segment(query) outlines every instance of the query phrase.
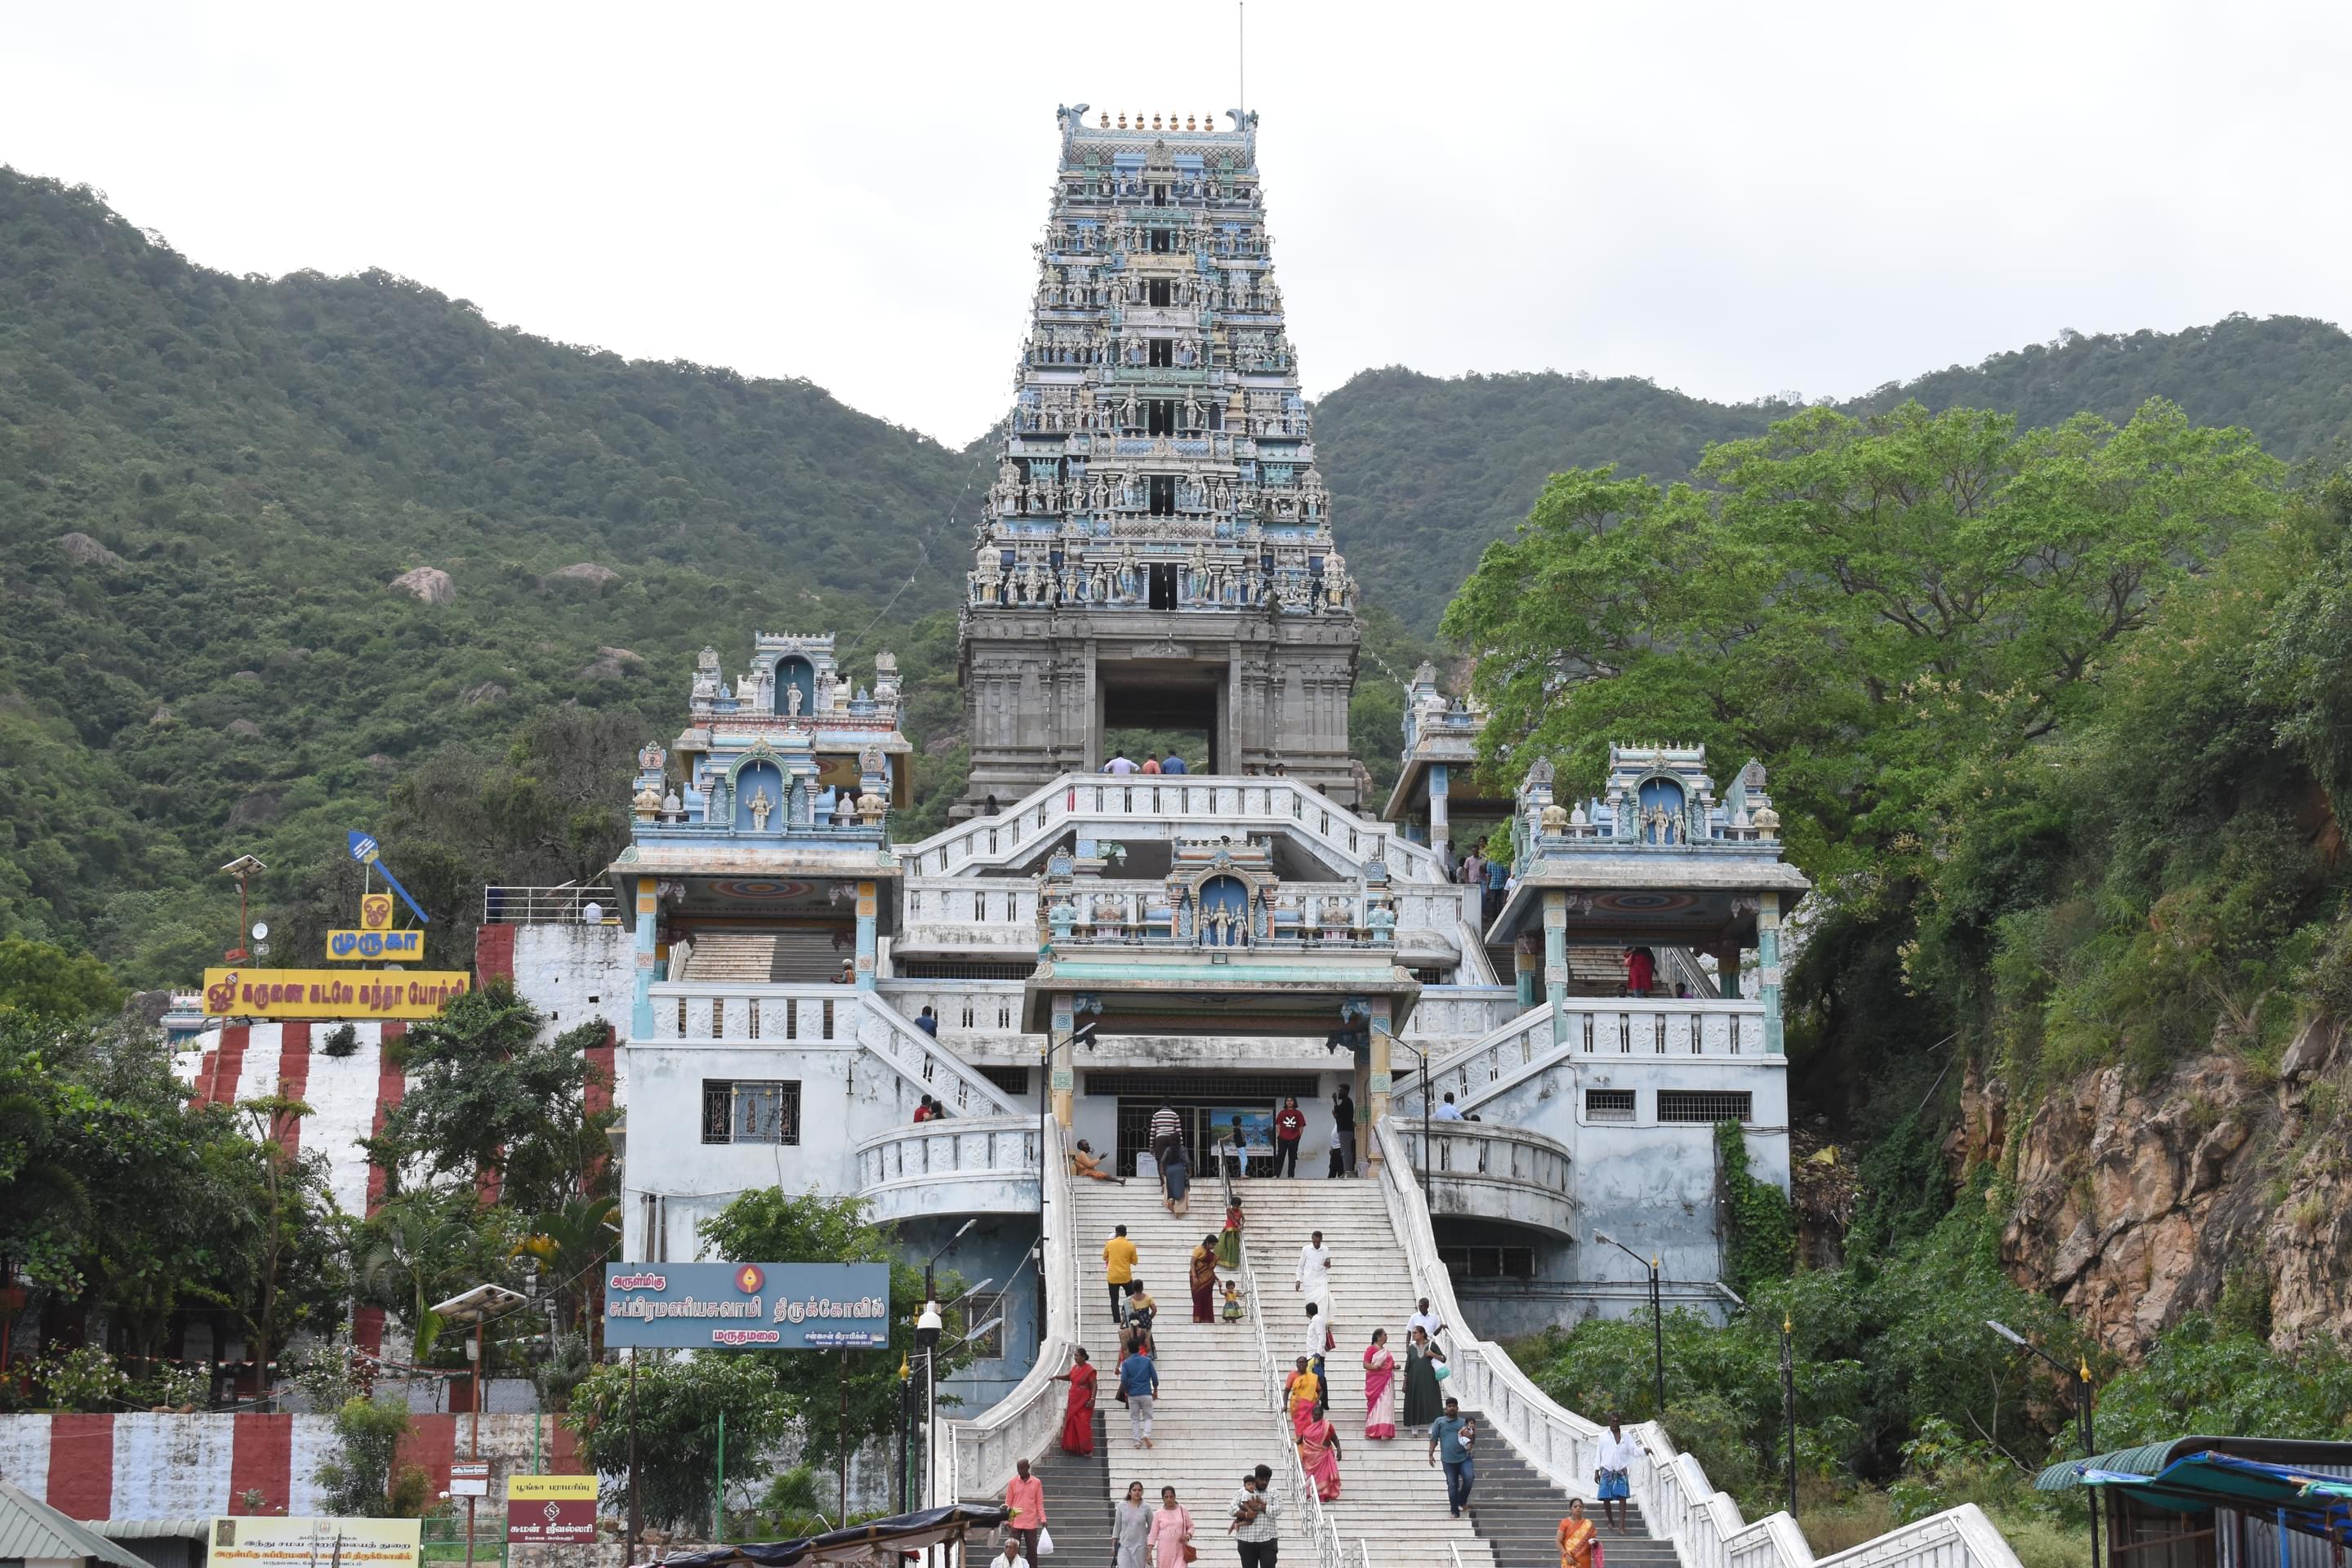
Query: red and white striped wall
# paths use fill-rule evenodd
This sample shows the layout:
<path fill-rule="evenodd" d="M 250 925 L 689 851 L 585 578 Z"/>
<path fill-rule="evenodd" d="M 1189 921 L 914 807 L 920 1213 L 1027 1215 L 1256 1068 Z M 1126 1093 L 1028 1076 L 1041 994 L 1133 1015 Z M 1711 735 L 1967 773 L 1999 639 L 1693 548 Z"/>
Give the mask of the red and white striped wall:
<path fill-rule="evenodd" d="M 121 1414 L 0 1415 L 0 1477 L 77 1520 L 188 1518 L 231 1514 L 316 1514 L 326 1510 L 314 1477 L 319 1463 L 335 1451 L 331 1421 L 323 1415 Z M 539 1473 L 580 1473 L 574 1435 L 555 1415 L 493 1415 L 481 1418 L 480 1453 L 493 1463 L 490 1499 L 503 1498 L 507 1475 L 532 1471 L 535 1441 Z M 447 1489 L 450 1461 L 471 1451 L 471 1415 L 419 1415 L 400 1445 L 395 1465 L 422 1467 L 436 1496 Z M 503 1510 L 491 1503 L 492 1528 L 503 1529 Z"/>

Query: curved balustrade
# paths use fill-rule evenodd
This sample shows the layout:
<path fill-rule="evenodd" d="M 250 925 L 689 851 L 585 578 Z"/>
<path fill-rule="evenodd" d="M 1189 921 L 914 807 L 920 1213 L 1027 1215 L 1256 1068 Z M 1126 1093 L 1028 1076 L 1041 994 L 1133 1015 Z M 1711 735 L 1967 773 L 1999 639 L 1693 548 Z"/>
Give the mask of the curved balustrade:
<path fill-rule="evenodd" d="M 869 1201 L 871 1218 L 882 1223 L 921 1215 L 1034 1212 L 1037 1202 L 1039 1122 L 1035 1115 L 950 1118 L 895 1128 L 857 1143 L 853 1151 L 860 1195 Z"/>
<path fill-rule="evenodd" d="M 1021 981 L 948 981 L 911 978 L 880 980 L 876 991 L 907 1019 L 915 1020 L 926 1006 L 931 1009 L 941 1039 L 966 1045 L 1017 1037 L 1026 1041 L 1034 1053 L 1042 1050 L 1045 1036 L 1022 1031 L 1022 1008 L 1024 986 Z"/>
<path fill-rule="evenodd" d="M 821 984 L 699 983 L 688 981 L 656 983 L 649 989 L 656 1027 L 651 1038 L 632 1041 L 633 1048 L 653 1048 L 688 1043 L 709 1046 L 862 1049 L 884 1061 L 920 1092 L 932 1094 L 960 1115 L 1019 1114 L 1024 1109 L 940 1042 L 919 1029 L 877 994 L 844 985 Z"/>
<path fill-rule="evenodd" d="M 1528 1010 L 1518 1002 L 1516 985 L 1462 985 L 1423 987 L 1402 1037 L 1409 1039 L 1480 1039 L 1520 1017 Z"/>
<path fill-rule="evenodd" d="M 1399 837 L 1391 826 L 1368 820 L 1297 781 L 1280 777 L 1066 774 L 1007 806 L 997 816 L 973 818 L 902 849 L 901 858 L 909 876 L 940 875 L 973 865 L 1001 864 L 1043 836 L 1051 837 L 1076 821 L 1114 825 L 1121 819 L 1168 825 L 1191 817 L 1289 826 L 1351 861 L 1382 858 L 1393 878 L 1424 885 L 1447 882 L 1433 850 Z"/>
<path fill-rule="evenodd" d="M 1713 1489 L 1697 1459 L 1677 1450 L 1662 1426 L 1653 1421 L 1628 1429 L 1643 1449 L 1627 1479 L 1652 1536 L 1671 1539 L 1684 1568 L 2022 1568 L 2014 1553 L 1975 1504 L 1960 1505 L 1818 1562 L 1794 1521 L 1784 1511 L 1749 1524 L 1729 1495 Z M 1450 1275 L 1438 1258 L 1428 1215 L 1408 1160 L 1409 1149 L 1399 1118 L 1391 1117 L 1375 1128 L 1386 1158 L 1377 1171 L 1397 1234 L 1405 1246 L 1416 1294 L 1426 1295 L 1451 1329 L 1449 1394 L 1478 1411 L 1538 1472 L 1573 1495 L 1591 1497 L 1598 1438 L 1606 1428 L 1556 1404 L 1529 1380 L 1499 1346 L 1472 1335 L 1454 1294 Z"/>
<path fill-rule="evenodd" d="M 1555 1044 L 1553 1016 L 1549 1004 L 1538 1004 L 1462 1049 L 1433 1059 L 1429 1071 L 1437 1094 L 1454 1093 L 1465 1110 L 1559 1060 L 1648 1059 L 1701 1058 L 1719 1062 L 1737 1058 L 1780 1066 L 1784 1059 L 1769 1052 L 1765 1039 L 1766 1005 L 1762 1001 L 1702 999 L 1570 998 L 1560 1013 L 1563 1037 Z M 1418 1070 L 1409 1068 L 1398 1074 L 1396 1092 L 1402 1104 L 1408 1090 L 1419 1094 Z"/>
<path fill-rule="evenodd" d="M 1398 1123 L 1413 1171 L 1422 1172 L 1425 1142 L 1431 1161 L 1426 1169 L 1433 1205 L 1439 1212 L 1513 1222 L 1574 1238 L 1576 1205 L 1570 1190 L 1570 1153 L 1564 1145 L 1538 1132 L 1500 1124 L 1446 1121 L 1423 1124 L 1402 1110 Z"/>
<path fill-rule="evenodd" d="M 1066 1133 L 1056 1124 L 1047 1124 L 1048 1153 L 1043 1174 L 1044 1236 L 1040 1244 L 1046 1302 L 1045 1329 L 1035 1363 L 1013 1391 L 976 1419 L 939 1422 L 938 1438 L 926 1460 L 926 1506 L 940 1506 L 961 1500 L 1001 1493 L 1020 1458 L 1040 1457 L 1059 1434 L 1065 1396 L 1055 1378 L 1074 1364 L 1074 1350 L 1079 1345 L 1077 1286 L 1079 1268 Z"/>

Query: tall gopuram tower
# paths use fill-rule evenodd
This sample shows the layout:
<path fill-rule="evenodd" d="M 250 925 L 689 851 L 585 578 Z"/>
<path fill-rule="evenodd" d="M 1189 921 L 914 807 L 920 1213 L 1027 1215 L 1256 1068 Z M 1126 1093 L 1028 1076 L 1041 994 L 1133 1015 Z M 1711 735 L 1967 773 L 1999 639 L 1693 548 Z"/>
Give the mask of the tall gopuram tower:
<path fill-rule="evenodd" d="M 1060 160 L 1013 415 L 978 533 L 960 641 L 971 767 L 961 816 L 1017 798 L 1064 773 L 1100 768 L 1107 729 L 1197 731 L 1205 741 L 1192 766 L 1223 775 L 1281 770 L 1353 806 L 1359 793 L 1346 735 L 1358 647 L 1354 587 L 1337 548 L 1272 263 L 1255 155 L 1255 115 L 1228 110 L 1235 127 L 1219 132 L 1207 118 L 1101 116 L 1088 126 L 1083 106 L 1059 109 Z"/>

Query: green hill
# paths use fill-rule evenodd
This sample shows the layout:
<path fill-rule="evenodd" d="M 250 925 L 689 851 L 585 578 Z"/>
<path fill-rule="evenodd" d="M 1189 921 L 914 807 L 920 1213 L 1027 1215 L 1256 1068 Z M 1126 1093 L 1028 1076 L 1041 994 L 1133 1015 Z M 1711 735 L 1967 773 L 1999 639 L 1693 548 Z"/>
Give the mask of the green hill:
<path fill-rule="evenodd" d="M 695 649 L 740 650 L 754 628 L 835 628 L 856 668 L 890 642 L 905 666 L 928 788 L 958 767 L 951 616 L 986 441 L 961 452 L 850 409 L 804 381 L 758 380 L 697 364 L 639 363 L 491 324 L 469 303 L 387 274 L 237 278 L 195 266 L 81 189 L 0 170 L 0 784 L 9 812 L 0 847 L 0 930 L 92 947 L 136 984 L 187 979 L 232 933 L 234 899 L 212 868 L 248 849 L 268 861 L 272 922 L 302 931 L 342 899 L 333 853 L 349 826 L 376 827 L 438 910 L 463 910 L 486 876 L 556 880 L 593 868 L 618 826 L 616 779 L 635 740 L 673 731 Z M 1395 368 L 1361 374 L 1320 403 L 1318 437 L 1344 543 L 1367 588 L 1370 651 L 1406 669 L 1481 548 L 1521 519 L 1548 473 L 1575 464 L 1680 475 L 1709 443 L 1760 431 L 1779 405 L 1723 406 L 1636 381 L 1517 374 L 1442 380 Z M 2352 342 L 2323 322 L 2236 318 L 2191 333 L 2067 339 L 1870 395 L 2017 408 L 2037 421 L 2087 407 L 2118 416 L 2159 392 L 2204 422 L 2243 422 L 2290 458 L 2322 447 L 2352 418 Z M 1397 692 L 1370 664 L 1354 729 L 1369 757 L 1391 742 Z M 452 596 L 431 604 L 389 585 L 416 567 L 447 573 Z"/>
<path fill-rule="evenodd" d="M 379 816 L 391 782 L 446 742 L 501 748 L 535 716 L 563 709 L 618 714 L 617 735 L 670 732 L 697 647 L 741 647 L 753 627 L 858 629 L 912 572 L 899 611 L 946 602 L 950 580 L 936 562 L 971 464 L 930 439 L 853 411 L 806 382 L 758 381 L 697 365 L 636 363 L 492 325 L 471 305 L 392 276 L 236 278 L 193 265 L 81 190 L 0 170 L 0 567 L 10 613 L 0 620 L 0 774 L 11 831 L 0 840 L 0 931 L 90 942 L 140 982 L 182 977 L 232 933 L 234 903 L 211 868 L 245 848 L 288 868 Z M 434 605 L 386 585 L 418 566 L 448 573 L 455 596 Z"/>
<path fill-rule="evenodd" d="M 1708 443 L 1758 434 L 1790 409 L 1778 403 L 1719 405 L 1642 381 L 1535 374 L 1435 378 L 1395 367 L 1359 374 L 1317 405 L 1317 440 L 1351 568 L 1414 629 L 1429 631 L 1487 542 L 1508 533 L 1523 518 L 1548 474 L 1613 461 L 1625 471 L 1667 479 L 1686 474 Z M 2030 424 L 2053 424 L 2086 409 L 2120 423 L 2151 395 L 2171 398 L 2198 424 L 2248 426 L 2273 454 L 2294 460 L 2312 456 L 2352 429 L 2352 336 L 2314 319 L 2238 317 L 2171 334 L 2075 335 L 1885 386 L 1842 405 L 1853 413 L 1877 411 L 1914 397 L 1934 409 L 1964 406 L 2013 411 Z"/>

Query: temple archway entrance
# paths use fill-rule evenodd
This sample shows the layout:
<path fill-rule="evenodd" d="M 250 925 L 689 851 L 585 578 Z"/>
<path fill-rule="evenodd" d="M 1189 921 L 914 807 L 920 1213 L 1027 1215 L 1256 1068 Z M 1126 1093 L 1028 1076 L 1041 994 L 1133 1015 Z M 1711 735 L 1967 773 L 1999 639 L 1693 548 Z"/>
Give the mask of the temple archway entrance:
<path fill-rule="evenodd" d="M 1140 763 L 1148 753 L 1181 755 L 1190 773 L 1225 772 L 1223 740 L 1228 720 L 1227 666 L 1163 660 L 1135 660 L 1098 663 L 1097 725 L 1088 766 L 1097 770 L 1118 751 Z"/>

